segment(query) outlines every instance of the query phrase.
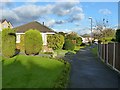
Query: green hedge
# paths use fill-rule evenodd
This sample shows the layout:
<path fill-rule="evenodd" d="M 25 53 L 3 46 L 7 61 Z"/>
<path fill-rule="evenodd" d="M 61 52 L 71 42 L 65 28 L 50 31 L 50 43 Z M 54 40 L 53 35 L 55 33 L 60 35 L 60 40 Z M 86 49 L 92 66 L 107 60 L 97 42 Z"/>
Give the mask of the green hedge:
<path fill-rule="evenodd" d="M 64 36 L 59 34 L 56 34 L 52 35 L 48 35 L 47 38 L 48 47 L 54 49 L 54 50 L 58 49 L 62 49 L 63 48 L 64 40 Z"/>
<path fill-rule="evenodd" d="M 2 55 L 5 57 L 13 57 L 11 56 L 15 55 L 16 43 L 16 38 L 15 31 L 9 28 L 5 28 L 7 29 L 3 29 L 2 32 Z"/>
<path fill-rule="evenodd" d="M 25 41 L 25 53 L 28 55 L 32 55 L 33 54 L 34 55 L 39 54 L 39 53 L 42 49 L 43 44 L 42 37 L 39 31 L 37 30 L 36 30 L 31 29 L 27 31 L 26 30 L 24 39 Z"/>
<path fill-rule="evenodd" d="M 119 42 L 120 42 L 120 30 L 119 28 L 116 32 L 116 41 Z"/>
<path fill-rule="evenodd" d="M 75 48 L 75 44 L 71 41 L 73 40 L 67 39 L 65 39 L 64 48 L 66 50 L 74 50 Z"/>
<path fill-rule="evenodd" d="M 2 35 L 2 32 L 0 32 L 0 53 L 2 53 L 2 37 L 1 39 Z"/>

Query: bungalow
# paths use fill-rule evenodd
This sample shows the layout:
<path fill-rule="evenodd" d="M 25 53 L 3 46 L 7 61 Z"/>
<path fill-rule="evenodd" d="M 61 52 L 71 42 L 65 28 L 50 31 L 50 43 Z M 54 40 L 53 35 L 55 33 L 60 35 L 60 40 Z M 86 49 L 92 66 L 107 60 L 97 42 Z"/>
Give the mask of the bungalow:
<path fill-rule="evenodd" d="M 51 34 L 55 34 L 56 32 L 49 28 L 44 25 L 44 22 L 43 25 L 36 21 L 32 21 L 34 22 L 30 22 L 26 24 L 13 28 L 14 29 L 16 30 L 16 43 L 20 43 L 21 41 L 20 37 L 22 36 L 20 35 L 24 35 L 27 30 L 32 29 L 36 29 L 41 32 L 42 37 L 43 41 L 43 45 L 47 45 L 47 35 Z"/>
<path fill-rule="evenodd" d="M 26 24 L 13 28 L 14 29 L 16 30 L 16 42 L 18 46 L 22 41 L 22 36 L 24 36 L 25 32 L 30 29 L 35 29 L 39 31 L 40 31 L 41 35 L 42 35 L 43 45 L 44 46 L 43 49 L 44 51 L 42 52 L 46 52 L 47 50 L 47 52 L 51 51 L 51 49 L 47 47 L 47 35 L 53 34 L 57 33 L 43 24 L 45 23 L 41 24 L 40 23 L 36 21 L 31 21 L 33 22 L 30 22 Z M 19 49 L 19 46 L 18 47 Z M 49 51 L 49 49 L 50 49 L 50 50 Z"/>

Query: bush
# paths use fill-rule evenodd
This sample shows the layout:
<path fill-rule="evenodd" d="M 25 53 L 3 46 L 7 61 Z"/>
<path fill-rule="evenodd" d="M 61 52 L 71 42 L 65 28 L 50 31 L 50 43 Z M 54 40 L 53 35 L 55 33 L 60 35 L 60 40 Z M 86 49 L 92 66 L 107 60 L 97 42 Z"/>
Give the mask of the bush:
<path fill-rule="evenodd" d="M 2 55 L 5 57 L 9 57 L 7 58 L 14 56 L 15 55 L 16 43 L 16 38 L 15 31 L 9 28 L 5 28 L 7 29 L 3 29 L 2 32 Z"/>
<path fill-rule="evenodd" d="M 42 49 L 43 42 L 42 41 L 42 37 L 39 31 L 37 30 L 33 30 L 31 29 L 27 31 L 26 30 L 24 39 L 25 41 L 25 53 L 28 55 L 34 54 L 33 55 L 39 54 L 39 53 Z"/>
<path fill-rule="evenodd" d="M 48 35 L 47 39 L 48 47 L 54 49 L 54 50 L 61 49 L 63 48 L 64 40 L 64 36 L 59 34 L 55 34 L 53 35 Z"/>
<path fill-rule="evenodd" d="M 76 40 L 76 45 L 79 46 L 82 44 L 82 38 L 81 37 L 77 37 Z"/>
<path fill-rule="evenodd" d="M 2 37 L 1 39 L 2 35 L 0 31 L 0 53 L 2 53 Z"/>
<path fill-rule="evenodd" d="M 119 42 L 120 42 L 120 30 L 119 28 L 116 32 L 116 41 Z"/>
<path fill-rule="evenodd" d="M 73 44 L 72 40 L 68 39 L 66 39 L 64 45 L 64 49 L 67 50 L 74 50 L 75 48 L 75 44 Z"/>

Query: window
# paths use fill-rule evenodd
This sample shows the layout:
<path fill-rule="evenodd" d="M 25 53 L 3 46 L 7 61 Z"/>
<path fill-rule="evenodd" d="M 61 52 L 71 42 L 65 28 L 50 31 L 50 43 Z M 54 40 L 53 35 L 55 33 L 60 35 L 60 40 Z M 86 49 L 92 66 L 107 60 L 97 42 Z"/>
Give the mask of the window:
<path fill-rule="evenodd" d="M 16 37 L 16 43 L 20 43 L 20 34 L 17 34 Z"/>

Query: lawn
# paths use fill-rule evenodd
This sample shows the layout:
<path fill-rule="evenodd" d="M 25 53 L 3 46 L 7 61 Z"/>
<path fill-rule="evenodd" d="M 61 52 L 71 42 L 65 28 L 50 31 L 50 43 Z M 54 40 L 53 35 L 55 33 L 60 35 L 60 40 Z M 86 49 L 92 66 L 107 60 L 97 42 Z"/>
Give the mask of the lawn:
<path fill-rule="evenodd" d="M 65 68 L 65 64 L 64 63 L 54 59 L 44 58 L 46 57 L 32 56 L 27 56 L 20 55 L 16 56 L 12 58 L 8 59 L 4 59 L 3 62 L 3 66 L 2 68 L 3 72 L 3 76 L 2 81 L 3 79 L 2 85 L 3 83 L 3 88 L 51 88 L 55 87 L 55 86 L 57 82 L 56 80 L 60 77 L 62 73 Z"/>
<path fill-rule="evenodd" d="M 95 47 L 94 47 L 91 49 L 93 54 L 96 56 L 97 56 L 98 49 L 96 45 Z"/>
<path fill-rule="evenodd" d="M 58 57 L 64 57 L 66 53 L 70 52 L 74 54 L 76 54 L 76 51 L 78 51 L 82 48 L 85 48 L 85 46 L 75 46 L 75 49 L 73 51 L 69 50 L 65 50 L 59 49 L 61 50 L 55 50 L 56 54 L 57 52 Z"/>

